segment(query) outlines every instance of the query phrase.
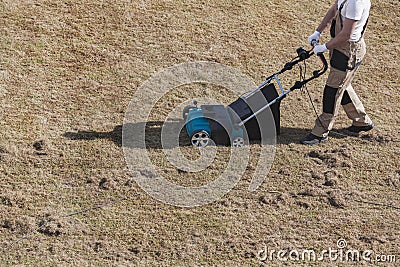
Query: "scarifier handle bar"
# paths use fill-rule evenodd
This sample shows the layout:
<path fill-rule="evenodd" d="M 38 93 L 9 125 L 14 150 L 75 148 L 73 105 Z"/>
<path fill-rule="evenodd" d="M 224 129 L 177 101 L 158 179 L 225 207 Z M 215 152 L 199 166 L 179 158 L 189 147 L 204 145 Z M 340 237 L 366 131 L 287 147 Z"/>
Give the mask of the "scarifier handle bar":
<path fill-rule="evenodd" d="M 294 85 L 290 88 L 291 91 L 302 88 L 304 85 L 310 81 L 319 77 L 326 72 L 328 68 L 328 64 L 326 59 L 322 52 L 316 55 L 321 59 L 321 60 L 323 64 L 323 68 L 319 70 L 315 70 L 314 69 L 313 74 L 311 77 L 301 81 L 296 81 Z M 309 53 L 310 56 L 314 54 L 312 51 L 311 53 Z"/>
<path fill-rule="evenodd" d="M 328 68 L 328 64 L 326 59 L 322 52 L 317 55 L 323 63 L 323 67 L 319 70 L 313 71 L 313 75 L 309 78 L 301 81 L 296 81 L 295 83 L 289 90 L 285 91 L 280 81 L 278 76 L 288 70 L 290 70 L 297 64 L 309 58 L 314 54 L 312 50 L 308 51 L 303 48 L 298 48 L 297 51 L 298 55 L 295 59 L 290 62 L 286 63 L 284 67 L 278 72 L 272 75 L 266 79 L 263 83 L 253 90 L 242 96 L 244 100 L 248 98 L 255 93 L 260 90 L 274 79 L 277 83 L 281 91 L 280 95 L 262 108 L 255 112 L 250 116 L 244 120 L 239 123 L 238 126 L 243 126 L 247 122 L 265 110 L 278 101 L 282 100 L 288 94 L 293 90 L 302 88 L 308 82 L 319 77 L 326 72 Z M 315 46 L 317 43 L 314 39 L 311 45 Z"/>
<path fill-rule="evenodd" d="M 278 75 L 292 69 L 293 67 L 294 66 L 307 59 L 314 55 L 314 52 L 310 51 L 307 51 L 303 48 L 299 48 L 295 51 L 297 51 L 298 55 L 293 61 L 286 63 L 282 70 L 266 79 L 268 80 L 276 75 Z M 313 71 L 313 75 L 309 78 L 302 81 L 296 81 L 294 85 L 290 88 L 291 91 L 302 88 L 304 85 L 310 81 L 319 77 L 326 72 L 328 68 L 328 64 L 326 59 L 323 53 L 322 53 L 317 54 L 317 55 L 323 63 L 323 67 L 319 70 L 317 70 Z M 313 46 L 317 45 L 317 41 L 313 40 L 312 43 Z"/>
<path fill-rule="evenodd" d="M 296 50 L 298 54 L 298 56 L 292 61 L 286 63 L 282 69 L 278 72 L 268 77 L 263 85 L 270 82 L 271 80 L 275 78 L 279 75 L 287 71 L 292 69 L 293 67 L 294 66 L 307 59 L 311 57 L 314 53 L 312 50 L 308 51 L 301 47 Z M 323 67 L 319 70 L 317 70 L 313 71 L 313 75 L 309 78 L 302 81 L 296 81 L 294 85 L 291 87 L 289 91 L 293 91 L 293 90 L 302 88 L 304 85 L 310 81 L 319 77 L 326 72 L 328 68 L 328 64 L 326 59 L 323 53 L 316 54 L 320 59 L 322 61 Z M 317 45 L 317 41 L 313 40 L 312 43 L 313 46 Z"/>

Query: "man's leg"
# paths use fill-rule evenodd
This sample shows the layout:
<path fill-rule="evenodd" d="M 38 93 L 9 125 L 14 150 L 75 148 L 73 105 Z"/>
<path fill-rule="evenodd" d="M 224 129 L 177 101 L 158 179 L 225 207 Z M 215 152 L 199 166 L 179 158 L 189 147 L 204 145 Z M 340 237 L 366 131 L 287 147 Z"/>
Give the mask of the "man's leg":
<path fill-rule="evenodd" d="M 326 85 L 324 89 L 323 96 L 323 113 L 316 119 L 314 129 L 310 132 L 314 135 L 320 137 L 327 137 L 330 130 L 333 126 L 335 118 L 335 109 L 336 103 L 335 99 L 340 98 L 339 88 L 336 88 Z"/>
<path fill-rule="evenodd" d="M 350 84 L 344 93 L 341 103 L 349 119 L 353 121 L 352 125 L 355 126 L 367 126 L 372 125 L 372 121 L 366 113 L 363 105 L 353 88 Z"/>
<path fill-rule="evenodd" d="M 327 137 L 329 133 L 333 126 L 336 115 L 341 104 L 344 93 L 351 84 L 356 69 L 352 70 L 342 71 L 331 67 L 331 68 L 326 85 L 324 89 L 323 98 L 323 112 L 316 120 L 315 125 L 311 133 L 316 136 L 321 137 Z"/>

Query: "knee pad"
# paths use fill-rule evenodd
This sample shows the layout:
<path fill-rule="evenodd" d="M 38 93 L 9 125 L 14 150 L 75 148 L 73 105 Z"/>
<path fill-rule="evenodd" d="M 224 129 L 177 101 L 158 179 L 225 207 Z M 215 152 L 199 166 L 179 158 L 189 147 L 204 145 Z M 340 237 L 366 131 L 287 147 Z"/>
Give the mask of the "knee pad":
<path fill-rule="evenodd" d="M 326 85 L 324 89 L 323 98 L 323 112 L 325 113 L 334 114 L 335 100 L 338 88 L 334 88 L 327 85 Z"/>
<path fill-rule="evenodd" d="M 344 105 L 352 103 L 352 101 L 347 91 L 348 90 L 346 90 L 343 95 L 341 102 L 341 105 Z"/>

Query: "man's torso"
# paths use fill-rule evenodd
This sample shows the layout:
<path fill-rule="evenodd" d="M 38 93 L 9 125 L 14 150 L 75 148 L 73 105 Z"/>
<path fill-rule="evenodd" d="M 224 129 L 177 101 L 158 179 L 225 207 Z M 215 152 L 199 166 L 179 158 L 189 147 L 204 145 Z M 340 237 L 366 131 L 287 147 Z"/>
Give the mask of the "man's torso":
<path fill-rule="evenodd" d="M 358 41 L 361 37 L 363 32 L 364 26 L 367 22 L 371 5 L 370 0 L 338 0 L 338 9 L 344 1 L 346 1 L 341 11 L 342 19 L 343 23 L 346 18 L 352 19 L 357 21 L 356 26 L 349 40 L 350 41 Z"/>

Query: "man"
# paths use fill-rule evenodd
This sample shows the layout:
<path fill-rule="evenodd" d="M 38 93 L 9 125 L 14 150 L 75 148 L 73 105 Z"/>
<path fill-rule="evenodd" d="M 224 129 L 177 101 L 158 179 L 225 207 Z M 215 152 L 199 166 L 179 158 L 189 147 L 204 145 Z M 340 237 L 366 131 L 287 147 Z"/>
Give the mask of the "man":
<path fill-rule="evenodd" d="M 337 0 L 331 7 L 314 33 L 307 40 L 311 44 L 314 40 L 318 42 L 321 34 L 328 25 L 331 24 L 330 32 L 332 37 L 330 41 L 324 44 L 314 46 L 314 54 L 321 53 L 329 50 L 330 56 L 330 72 L 323 93 L 323 112 L 317 119 L 314 127 L 310 134 L 301 140 L 301 143 L 308 145 L 314 145 L 328 140 L 328 135 L 333 126 L 340 105 L 342 105 L 347 115 L 352 121 L 352 126 L 345 129 L 352 134 L 358 134 L 363 131 L 368 131 L 374 128 L 374 125 L 366 113 L 363 105 L 354 90 L 351 84 L 357 69 L 361 63 L 366 52 L 366 46 L 363 38 L 363 34 L 368 21 L 369 13 L 371 4 L 369 0 Z"/>

